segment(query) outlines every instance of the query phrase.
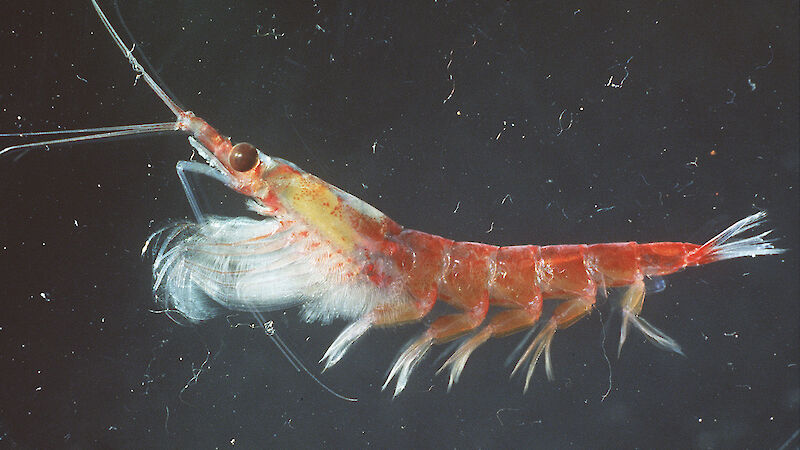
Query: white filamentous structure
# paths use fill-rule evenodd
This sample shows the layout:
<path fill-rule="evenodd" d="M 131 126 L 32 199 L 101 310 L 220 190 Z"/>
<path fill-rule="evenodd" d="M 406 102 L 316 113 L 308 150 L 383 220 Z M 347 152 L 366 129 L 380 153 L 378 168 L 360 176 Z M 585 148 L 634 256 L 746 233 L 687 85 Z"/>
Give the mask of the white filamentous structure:
<path fill-rule="evenodd" d="M 335 252 L 297 222 L 285 224 L 270 218 L 258 220 L 245 217 L 230 217 L 208 216 L 202 222 L 177 224 L 155 233 L 151 238 L 156 253 L 153 268 L 155 295 L 167 309 L 175 310 L 191 321 L 201 321 L 217 316 L 225 310 L 252 311 L 268 311 L 285 309 L 300 305 L 306 320 L 328 322 L 335 318 L 356 319 L 379 305 L 403 301 L 403 291 L 399 282 L 382 287 L 377 286 L 360 273 L 360 265 Z"/>

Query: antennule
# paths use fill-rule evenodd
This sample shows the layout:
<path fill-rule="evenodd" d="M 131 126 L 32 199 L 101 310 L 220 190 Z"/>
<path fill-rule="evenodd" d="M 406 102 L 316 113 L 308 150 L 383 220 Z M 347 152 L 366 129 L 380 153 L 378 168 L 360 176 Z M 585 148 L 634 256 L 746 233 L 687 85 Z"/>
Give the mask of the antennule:
<path fill-rule="evenodd" d="M 0 151 L 0 157 L 7 153 L 17 150 L 37 148 L 52 145 L 118 137 L 130 135 L 158 133 L 180 131 L 180 126 L 178 122 L 159 123 L 118 126 L 65 130 L 13 133 L 6 133 L 0 134 L 0 137 L 18 137 L 39 136 L 73 134 L 79 135 L 70 137 L 16 145 L 6 147 Z"/>

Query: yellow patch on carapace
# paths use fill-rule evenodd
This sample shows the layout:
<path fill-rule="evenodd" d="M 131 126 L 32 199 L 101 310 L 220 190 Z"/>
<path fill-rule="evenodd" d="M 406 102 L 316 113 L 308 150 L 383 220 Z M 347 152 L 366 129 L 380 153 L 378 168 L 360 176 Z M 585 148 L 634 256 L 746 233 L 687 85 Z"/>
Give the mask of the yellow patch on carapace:
<path fill-rule="evenodd" d="M 301 216 L 311 228 L 317 231 L 335 245 L 346 252 L 352 251 L 359 234 L 353 228 L 351 219 L 343 211 L 340 197 L 333 192 L 328 184 L 309 174 L 295 174 L 295 179 L 287 184 L 282 196 L 287 210 L 293 210 Z"/>

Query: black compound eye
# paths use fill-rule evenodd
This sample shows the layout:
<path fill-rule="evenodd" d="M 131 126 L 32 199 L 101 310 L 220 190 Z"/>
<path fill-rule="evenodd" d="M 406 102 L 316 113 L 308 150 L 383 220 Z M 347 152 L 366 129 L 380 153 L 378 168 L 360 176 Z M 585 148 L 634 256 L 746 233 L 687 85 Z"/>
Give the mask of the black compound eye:
<path fill-rule="evenodd" d="M 229 157 L 229 165 L 235 170 L 239 172 L 245 172 L 250 170 L 255 167 L 258 161 L 258 151 L 252 144 L 244 142 L 234 145 Z"/>

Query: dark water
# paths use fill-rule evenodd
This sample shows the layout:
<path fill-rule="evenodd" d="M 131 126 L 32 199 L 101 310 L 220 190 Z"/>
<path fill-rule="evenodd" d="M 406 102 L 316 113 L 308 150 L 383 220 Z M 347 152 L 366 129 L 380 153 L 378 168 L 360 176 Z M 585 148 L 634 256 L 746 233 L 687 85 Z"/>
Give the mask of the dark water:
<path fill-rule="evenodd" d="M 156 137 L 64 147 L 0 161 L 0 269 L 0 443 L 32 447 L 388 447 L 616 447 L 779 448 L 800 428 L 800 348 L 798 298 L 798 3 L 698 6 L 694 2 L 592 6 L 584 2 L 424 2 L 384 4 L 309 2 L 140 2 L 121 5 L 122 15 L 158 74 L 179 100 L 224 132 L 291 161 L 371 203 L 406 226 L 459 239 L 499 244 L 677 240 L 702 241 L 739 218 L 765 208 L 786 255 L 725 262 L 669 276 L 666 290 L 647 299 L 643 316 L 681 343 L 687 358 L 661 352 L 634 334 L 618 360 L 614 358 L 618 327 L 604 300 L 598 313 L 556 336 L 552 351 L 557 379 L 549 384 L 541 370 L 527 395 L 502 363 L 519 338 L 495 340 L 474 353 L 458 385 L 448 395 L 445 376 L 434 376 L 436 351 L 421 365 L 398 400 L 379 390 L 394 355 L 422 325 L 371 332 L 323 380 L 338 391 L 360 398 L 354 405 L 334 398 L 292 367 L 258 331 L 222 320 L 184 328 L 153 310 L 149 264 L 138 257 L 143 241 L 156 227 L 191 214 L 174 172 L 174 163 L 192 154 L 184 137 Z M 87 2 L 3 4 L 0 19 L 0 129 L 5 131 L 87 127 L 170 120 L 170 114 L 132 74 Z M 290 311 L 270 314 L 280 332 L 311 368 L 344 325 L 305 325 Z M 602 320 L 612 320 L 606 342 L 611 372 L 602 353 Z M 229 321 L 248 323 L 253 319 L 243 314 Z"/>

